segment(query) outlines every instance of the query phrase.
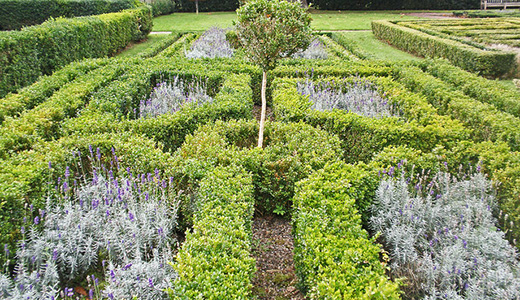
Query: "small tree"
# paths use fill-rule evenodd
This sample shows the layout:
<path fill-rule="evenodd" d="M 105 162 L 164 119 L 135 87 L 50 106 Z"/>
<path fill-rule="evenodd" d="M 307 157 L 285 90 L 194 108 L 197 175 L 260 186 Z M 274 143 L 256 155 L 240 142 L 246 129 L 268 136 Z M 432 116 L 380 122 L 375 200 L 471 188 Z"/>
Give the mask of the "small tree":
<path fill-rule="evenodd" d="M 260 66 L 263 72 L 261 95 L 262 105 L 260 125 L 258 147 L 262 147 L 263 143 L 263 135 L 265 122 L 266 106 L 266 97 L 267 71 L 271 70 L 275 67 L 278 60 L 284 57 L 289 56 L 298 51 L 306 49 L 311 42 L 312 32 L 310 27 L 311 17 L 307 10 L 301 7 L 300 2 L 289 2 L 285 0 L 253 0 L 248 2 L 237 10 L 238 17 L 237 30 L 237 34 L 242 45 L 246 50 L 251 61 Z"/>

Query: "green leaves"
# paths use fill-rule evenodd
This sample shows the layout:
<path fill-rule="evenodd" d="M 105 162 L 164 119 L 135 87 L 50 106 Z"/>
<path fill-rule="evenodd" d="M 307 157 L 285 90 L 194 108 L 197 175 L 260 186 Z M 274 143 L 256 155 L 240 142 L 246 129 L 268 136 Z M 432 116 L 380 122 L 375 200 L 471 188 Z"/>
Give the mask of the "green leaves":
<path fill-rule="evenodd" d="M 283 0 L 276 0 L 272 1 L 264 0 L 254 0 L 248 2 L 237 10 L 238 17 L 237 30 L 237 34 L 242 45 L 246 50 L 251 61 L 258 65 L 264 70 L 272 70 L 276 65 L 277 60 L 283 57 L 289 56 L 299 50 L 303 50 L 307 48 L 311 40 L 311 30 L 310 26 L 311 18 L 309 13 L 301 7 L 299 2 L 290 2 Z"/>

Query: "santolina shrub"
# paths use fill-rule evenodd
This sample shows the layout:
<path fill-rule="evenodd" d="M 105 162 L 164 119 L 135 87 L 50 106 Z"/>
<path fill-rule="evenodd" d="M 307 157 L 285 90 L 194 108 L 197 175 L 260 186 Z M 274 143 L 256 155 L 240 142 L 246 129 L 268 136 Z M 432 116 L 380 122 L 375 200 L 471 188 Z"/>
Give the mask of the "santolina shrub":
<path fill-rule="evenodd" d="M 504 234 L 497 227 L 492 212 L 495 206 L 495 199 L 491 191 L 491 182 L 479 173 L 459 181 L 450 175 L 440 172 L 429 182 L 422 177 L 415 184 L 403 176 L 399 179 L 387 178 L 382 179 L 376 193 L 376 204 L 372 207 L 373 215 L 369 221 L 372 229 L 381 233 L 385 244 L 391 255 L 391 272 L 394 277 L 407 276 L 406 298 L 414 299 L 520 299 L 520 270 L 515 249 L 504 238 Z M 393 174 L 393 167 L 388 174 Z"/>
<path fill-rule="evenodd" d="M 392 105 L 389 104 L 388 100 L 381 96 L 373 84 L 365 80 L 358 80 L 341 87 L 340 92 L 334 87 L 334 83 L 324 82 L 317 84 L 309 79 L 298 82 L 297 89 L 300 94 L 308 97 L 313 104 L 310 108 L 320 111 L 326 111 L 336 109 L 343 110 L 364 116 L 377 118 L 386 117 L 394 115 Z"/>
<path fill-rule="evenodd" d="M 194 42 L 190 48 L 190 50 L 186 52 L 186 58 L 209 58 L 228 57 L 232 57 L 234 52 L 230 44 L 226 39 L 226 35 L 225 30 L 217 27 L 213 27 L 206 31 Z"/>
<path fill-rule="evenodd" d="M 207 95 L 205 85 L 201 83 L 186 83 L 176 75 L 170 83 L 166 82 L 159 83 L 152 92 L 149 99 L 140 103 L 140 117 L 154 117 L 168 113 L 173 113 L 179 110 L 184 106 L 189 104 L 200 105 L 213 102 L 213 98 Z"/>
<path fill-rule="evenodd" d="M 66 168 L 64 176 L 59 178 L 53 194 L 48 197 L 46 208 L 36 212 L 31 207 L 22 230 L 23 238 L 16 256 L 15 277 L 12 281 L 5 275 L 0 275 L 0 299 L 52 299 L 58 297 L 60 292 L 65 290 L 64 296 L 73 296 L 72 289 L 67 288 L 67 284 L 80 281 L 88 275 L 90 286 L 90 294 L 112 299 L 130 299 L 134 297 L 149 299 L 166 299 L 167 295 L 164 290 L 172 286 L 171 280 L 176 277 L 175 271 L 166 262 L 171 259 L 176 242 L 175 233 L 177 222 L 177 200 L 170 188 L 169 179 L 163 179 L 158 172 L 134 176 L 129 170 L 126 178 L 114 178 L 112 171 L 100 167 L 101 156 L 99 147 L 95 153 L 91 150 L 90 160 L 95 162 L 90 178 L 73 176 L 70 168 Z M 105 284 L 101 287 L 92 273 L 98 274 L 101 269 L 105 274 Z M 117 166 L 117 156 L 113 157 Z"/>

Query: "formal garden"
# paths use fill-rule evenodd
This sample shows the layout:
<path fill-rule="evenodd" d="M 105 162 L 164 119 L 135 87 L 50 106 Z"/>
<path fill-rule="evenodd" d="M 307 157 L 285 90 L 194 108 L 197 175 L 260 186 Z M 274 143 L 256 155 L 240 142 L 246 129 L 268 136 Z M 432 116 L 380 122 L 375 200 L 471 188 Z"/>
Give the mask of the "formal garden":
<path fill-rule="evenodd" d="M 253 0 L 246 3 L 199 1 L 197 15 L 192 1 L 150 1 L 146 5 L 126 0 L 40 0 L 36 1 L 0 0 L 2 7 L 0 21 L 0 239 L 0 299 L 520 299 L 520 87 L 515 86 L 519 78 L 520 19 L 513 15 L 494 18 L 458 18 L 450 11 L 437 12 L 450 18 L 438 20 L 405 11 L 342 11 L 341 1 L 316 1 L 322 10 L 306 9 L 296 2 Z M 423 9 L 468 9 L 446 2 L 425 1 Z M 384 1 L 375 1 L 373 9 L 388 9 Z M 417 9 L 406 1 L 393 1 L 409 9 Z"/>

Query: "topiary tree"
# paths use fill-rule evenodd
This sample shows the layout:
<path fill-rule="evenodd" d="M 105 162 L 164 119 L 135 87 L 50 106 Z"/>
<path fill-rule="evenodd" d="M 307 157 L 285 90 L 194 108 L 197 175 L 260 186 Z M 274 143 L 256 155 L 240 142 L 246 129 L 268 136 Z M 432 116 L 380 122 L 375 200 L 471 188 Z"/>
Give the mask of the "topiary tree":
<path fill-rule="evenodd" d="M 271 70 L 275 67 L 278 60 L 284 57 L 289 56 L 297 51 L 306 49 L 311 42 L 312 32 L 310 27 L 311 17 L 307 10 L 301 7 L 300 2 L 289 2 L 285 0 L 252 0 L 240 7 L 237 11 L 238 17 L 238 21 L 236 25 L 237 34 L 240 42 L 246 50 L 249 59 L 254 63 L 260 66 L 263 72 L 261 94 L 262 106 L 258 144 L 258 148 L 263 146 L 263 134 L 265 121 L 266 107 L 266 97 L 267 71 Z"/>

